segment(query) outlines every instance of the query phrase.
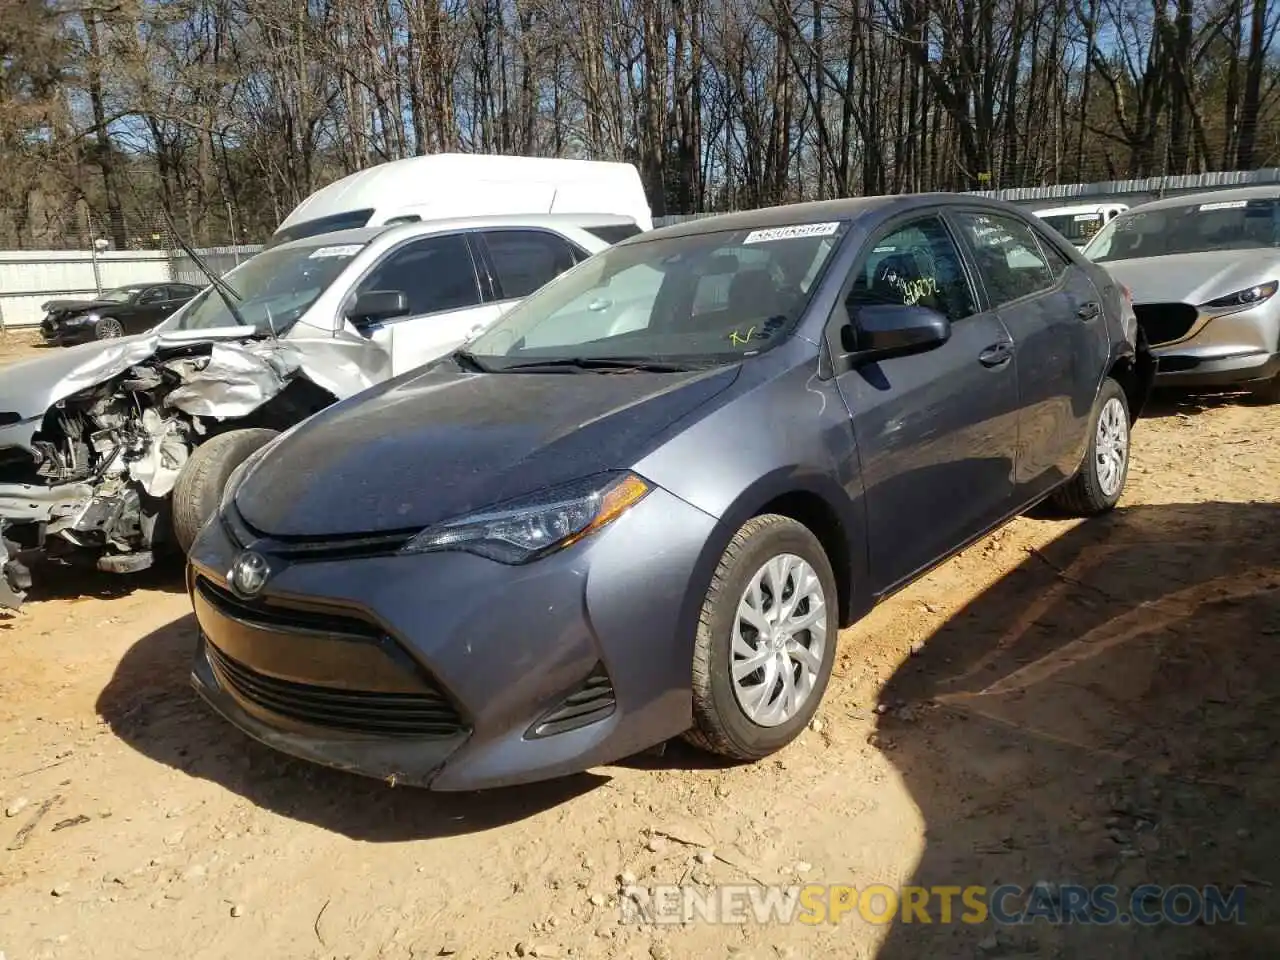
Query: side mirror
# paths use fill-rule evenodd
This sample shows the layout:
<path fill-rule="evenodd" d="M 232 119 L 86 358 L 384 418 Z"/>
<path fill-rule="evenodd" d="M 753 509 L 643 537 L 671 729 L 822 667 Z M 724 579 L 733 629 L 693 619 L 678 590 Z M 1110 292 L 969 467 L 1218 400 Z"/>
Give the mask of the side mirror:
<path fill-rule="evenodd" d="M 950 322 L 947 317 L 932 309 L 917 305 L 887 304 L 871 304 L 858 307 L 851 323 L 842 328 L 842 345 L 854 360 L 878 359 L 919 352 L 933 348 L 946 342 L 950 336 Z"/>
<path fill-rule="evenodd" d="M 345 316 L 357 327 L 366 327 L 390 319 L 407 315 L 410 311 L 407 297 L 404 292 L 396 290 L 372 290 L 359 294 Z"/>

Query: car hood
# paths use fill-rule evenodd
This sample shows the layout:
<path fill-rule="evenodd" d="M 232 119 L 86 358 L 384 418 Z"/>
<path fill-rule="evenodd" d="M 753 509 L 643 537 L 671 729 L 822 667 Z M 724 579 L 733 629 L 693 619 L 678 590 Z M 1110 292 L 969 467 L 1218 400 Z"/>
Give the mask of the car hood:
<path fill-rule="evenodd" d="M 1227 250 L 1131 259 L 1100 264 L 1118 281 L 1130 289 L 1135 304 L 1181 302 L 1196 305 L 1272 280 L 1280 280 L 1280 253 L 1273 250 L 1260 249 L 1256 250 Z"/>
<path fill-rule="evenodd" d="M 294 375 L 299 373 L 341 399 L 384 380 L 389 367 L 371 356 L 369 364 L 361 365 L 328 340 L 309 342 L 245 337 L 244 327 L 192 331 L 157 331 L 49 351 L 46 355 L 6 366 L 0 374 L 0 423 L 35 421 L 58 401 L 105 382 L 154 357 L 163 357 L 184 383 L 168 395 L 166 404 L 191 415 L 224 419 L 244 416 L 280 392 Z M 200 370 L 191 369 L 180 359 L 202 345 L 209 347 L 210 363 Z"/>
<path fill-rule="evenodd" d="M 281 439 L 245 477 L 235 494 L 236 511 L 249 526 L 268 536 L 316 538 L 417 529 L 554 485 L 634 463 L 658 434 L 730 387 L 741 368 L 737 365 L 683 373 L 540 373 L 465 374 L 445 361 L 321 412 Z"/>
<path fill-rule="evenodd" d="M 47 313 L 79 313 L 94 309 L 117 308 L 128 307 L 127 303 L 115 301 L 95 300 L 82 300 L 68 299 L 66 300 L 52 300 L 41 304 L 41 309 Z"/>

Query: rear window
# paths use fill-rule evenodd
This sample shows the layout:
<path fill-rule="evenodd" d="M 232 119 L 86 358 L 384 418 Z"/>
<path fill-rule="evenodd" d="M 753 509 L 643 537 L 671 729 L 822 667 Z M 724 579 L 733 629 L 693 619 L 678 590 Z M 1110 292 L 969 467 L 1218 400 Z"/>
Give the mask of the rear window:
<path fill-rule="evenodd" d="M 265 244 L 264 249 L 269 249 L 289 241 L 312 237 L 330 232 L 365 227 L 375 210 L 371 209 L 348 211 L 300 223 L 277 231 Z"/>
<path fill-rule="evenodd" d="M 642 232 L 636 223 L 626 224 L 590 227 L 584 228 L 590 233 L 606 243 L 615 244 Z"/>

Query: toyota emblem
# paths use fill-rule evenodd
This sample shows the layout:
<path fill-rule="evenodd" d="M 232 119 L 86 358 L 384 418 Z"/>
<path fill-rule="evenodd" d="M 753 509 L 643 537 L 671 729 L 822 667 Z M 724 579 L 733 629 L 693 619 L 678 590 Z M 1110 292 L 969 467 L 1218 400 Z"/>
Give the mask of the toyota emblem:
<path fill-rule="evenodd" d="M 269 576 L 270 568 L 267 559 L 259 553 L 252 551 L 245 551 L 235 560 L 230 576 L 231 585 L 236 592 L 247 597 L 255 596 L 262 590 Z"/>

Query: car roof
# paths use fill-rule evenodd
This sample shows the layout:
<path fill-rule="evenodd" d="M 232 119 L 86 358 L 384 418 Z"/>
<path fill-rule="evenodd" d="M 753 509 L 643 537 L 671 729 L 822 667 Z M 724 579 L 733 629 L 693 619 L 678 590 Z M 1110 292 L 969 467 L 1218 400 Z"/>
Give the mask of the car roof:
<path fill-rule="evenodd" d="M 802 225 L 836 220 L 859 221 L 878 221 L 897 214 L 919 209 L 946 206 L 985 207 L 993 212 L 1010 213 L 1025 217 L 1026 211 L 1006 201 L 969 194 L 940 192 L 863 197 L 796 203 L 734 213 L 722 214 L 686 221 L 635 236 L 623 241 L 619 245 L 641 243 L 653 240 L 720 232 Z"/>
<path fill-rule="evenodd" d="M 407 222 L 326 232 L 285 242 L 271 249 L 305 248 L 357 244 L 364 245 L 377 238 L 394 232 L 401 238 L 461 230 L 532 227 L 574 227 L 583 228 L 620 225 L 635 225 L 635 220 L 624 215 L 587 213 L 579 214 L 560 213 L 556 214 L 532 214 L 450 218 Z"/>
<path fill-rule="evenodd" d="M 1100 213 L 1108 208 L 1117 207 L 1123 208 L 1129 206 L 1121 202 L 1108 202 L 1096 204 L 1079 204 L 1075 205 L 1039 208 L 1034 211 L 1036 216 L 1056 216 Z"/>
<path fill-rule="evenodd" d="M 1130 212 L 1136 211 L 1145 212 L 1205 203 L 1274 199 L 1280 198 L 1280 183 L 1256 186 L 1206 191 L 1193 194 L 1184 194 L 1147 202 L 1132 208 Z"/>

